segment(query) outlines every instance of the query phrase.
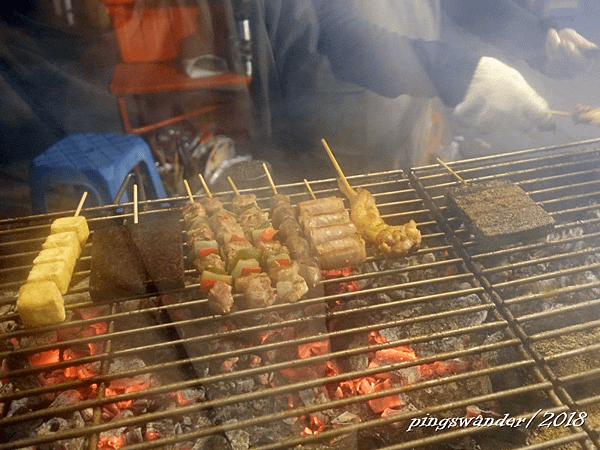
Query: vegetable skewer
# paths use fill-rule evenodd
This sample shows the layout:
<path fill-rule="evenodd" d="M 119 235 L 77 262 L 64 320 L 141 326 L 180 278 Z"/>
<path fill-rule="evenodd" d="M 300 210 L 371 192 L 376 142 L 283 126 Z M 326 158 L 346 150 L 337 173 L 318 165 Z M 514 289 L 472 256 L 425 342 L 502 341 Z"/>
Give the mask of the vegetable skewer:
<path fill-rule="evenodd" d="M 234 305 L 234 301 L 232 293 L 232 277 L 225 270 L 225 264 L 220 256 L 218 243 L 214 239 L 214 234 L 208 222 L 208 216 L 205 208 L 201 203 L 195 202 L 187 180 L 183 179 L 190 202 L 183 210 L 184 219 L 189 226 L 188 233 L 188 241 L 193 249 L 191 254 L 194 259 L 194 264 L 200 275 L 200 281 L 201 287 L 207 294 L 209 309 L 218 314 L 228 314 Z M 210 194 L 207 186 L 203 183 L 206 191 Z"/>

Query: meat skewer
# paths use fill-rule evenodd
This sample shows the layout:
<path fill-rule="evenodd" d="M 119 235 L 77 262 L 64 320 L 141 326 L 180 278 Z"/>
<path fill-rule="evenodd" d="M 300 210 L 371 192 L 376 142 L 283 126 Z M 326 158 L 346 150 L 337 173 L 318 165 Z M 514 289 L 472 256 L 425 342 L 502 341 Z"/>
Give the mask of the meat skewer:
<path fill-rule="evenodd" d="M 337 197 L 330 197 L 317 199 L 305 179 L 305 184 L 314 199 L 297 204 L 300 213 L 299 220 L 303 227 L 305 233 L 311 240 L 311 248 L 317 256 L 321 268 L 325 270 L 337 269 L 352 265 L 358 265 L 366 260 L 365 242 L 356 232 L 356 227 L 351 223 L 342 199 Z"/>
<path fill-rule="evenodd" d="M 319 265 L 316 259 L 310 255 L 310 251 L 308 243 L 301 234 L 301 228 L 296 217 L 297 213 L 295 209 L 291 204 L 289 197 L 285 195 L 279 194 L 268 169 L 265 163 L 263 163 L 263 168 L 274 194 L 271 200 L 273 211 L 273 224 L 279 231 L 283 239 L 293 261 L 292 266 L 292 270 L 297 270 L 297 274 L 304 279 L 307 286 L 316 287 L 321 279 L 321 274 Z M 301 292 L 305 289 L 300 282 L 292 287 L 284 289 Z M 287 274 L 287 279 L 295 279 L 295 274 Z"/>
<path fill-rule="evenodd" d="M 198 174 L 201 183 L 207 195 L 207 196 L 204 200 L 204 205 L 206 209 L 208 214 L 212 214 L 213 213 L 222 207 L 221 202 L 217 199 L 214 198 L 202 174 Z"/>
<path fill-rule="evenodd" d="M 254 271 L 247 273 L 242 273 L 236 278 L 234 283 L 236 290 L 244 294 L 246 308 L 257 308 L 269 306 L 274 303 L 276 299 L 275 290 L 271 284 L 272 279 L 271 275 L 261 271 Z M 228 266 L 237 266 L 241 264 L 252 264 L 260 268 L 257 258 L 262 257 L 264 266 L 271 272 L 273 266 L 283 265 L 275 252 L 267 250 L 263 253 L 259 248 L 257 252 L 253 252 L 254 248 L 248 240 L 240 240 L 236 242 L 230 242 L 226 248 L 228 255 Z M 250 212 L 255 217 L 260 217 L 264 214 L 255 202 L 257 197 L 253 194 L 247 195 L 240 194 L 232 179 L 228 177 L 229 182 L 236 196 L 232 202 L 236 209 L 242 210 L 242 215 Z M 257 219 L 244 217 L 245 231 L 249 231 Z M 231 252 L 227 251 L 229 246 Z M 243 208 L 247 208 L 244 212 Z"/>
<path fill-rule="evenodd" d="M 200 275 L 200 282 L 204 287 L 204 291 L 208 290 L 207 296 L 209 308 L 216 314 L 227 314 L 231 312 L 234 302 L 230 277 L 225 274 L 225 264 L 218 252 L 218 245 L 214 238 L 214 234 L 207 221 L 208 217 L 206 210 L 201 203 L 195 202 L 187 180 L 183 180 L 190 202 L 183 210 L 184 219 L 192 228 L 188 230 L 188 241 L 193 248 L 194 264 Z M 200 174 L 201 182 L 210 198 L 213 197 Z"/>
<path fill-rule="evenodd" d="M 362 188 L 352 189 L 325 140 L 322 138 L 322 143 L 332 162 L 339 176 L 338 180 L 340 188 L 350 202 L 351 206 L 350 216 L 356 227 L 360 236 L 373 245 L 384 255 L 395 255 L 404 254 L 419 247 L 421 242 L 421 234 L 416 226 L 416 222 L 412 219 L 404 225 L 394 226 L 386 224 L 380 214 L 373 196 L 368 190 Z"/>

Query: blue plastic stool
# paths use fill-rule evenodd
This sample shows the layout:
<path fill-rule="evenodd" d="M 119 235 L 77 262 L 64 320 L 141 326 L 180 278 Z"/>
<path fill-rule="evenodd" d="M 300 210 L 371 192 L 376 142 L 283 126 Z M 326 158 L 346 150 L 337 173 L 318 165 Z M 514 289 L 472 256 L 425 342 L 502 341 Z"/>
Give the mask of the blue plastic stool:
<path fill-rule="evenodd" d="M 100 205 L 111 204 L 127 175 L 138 165 L 145 176 L 149 188 L 148 197 L 161 198 L 167 197 L 159 175 L 156 169 L 152 153 L 148 145 L 141 137 L 132 135 L 98 134 L 85 133 L 68 136 L 50 147 L 31 162 L 29 177 L 33 213 L 48 213 L 46 193 L 48 189 L 58 185 L 74 185 L 81 186 L 96 197 Z"/>

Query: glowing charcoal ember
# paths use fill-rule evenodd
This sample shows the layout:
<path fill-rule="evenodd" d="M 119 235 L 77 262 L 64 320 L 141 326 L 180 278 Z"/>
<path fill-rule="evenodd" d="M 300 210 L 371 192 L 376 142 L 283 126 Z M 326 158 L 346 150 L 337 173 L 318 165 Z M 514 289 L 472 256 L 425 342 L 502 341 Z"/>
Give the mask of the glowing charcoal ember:
<path fill-rule="evenodd" d="M 29 273 L 27 280 L 28 283 L 39 281 L 51 281 L 55 283 L 60 293 L 64 295 L 68 290 L 69 284 L 71 280 L 72 272 L 69 270 L 70 268 L 65 261 L 54 261 L 41 264 L 34 265 Z"/>
<path fill-rule="evenodd" d="M 118 297 L 137 296 L 149 293 L 157 293 L 184 287 L 183 256 L 181 234 L 181 226 L 178 216 L 167 214 L 158 219 L 141 223 L 96 230 L 93 237 L 90 282 L 90 294 L 93 301 Z"/>
<path fill-rule="evenodd" d="M 17 300 L 17 308 L 19 315 L 25 326 L 32 327 L 51 325 L 65 321 L 65 314 L 64 301 L 60 292 L 56 284 L 52 281 L 43 280 L 45 281 L 30 282 L 20 287 L 19 296 Z"/>
<path fill-rule="evenodd" d="M 55 219 L 51 225 L 51 234 L 56 234 L 64 232 L 72 231 L 76 233 L 80 246 L 83 246 L 87 240 L 89 235 L 89 230 L 86 218 L 82 216 L 77 216 L 73 217 L 66 217 Z"/>

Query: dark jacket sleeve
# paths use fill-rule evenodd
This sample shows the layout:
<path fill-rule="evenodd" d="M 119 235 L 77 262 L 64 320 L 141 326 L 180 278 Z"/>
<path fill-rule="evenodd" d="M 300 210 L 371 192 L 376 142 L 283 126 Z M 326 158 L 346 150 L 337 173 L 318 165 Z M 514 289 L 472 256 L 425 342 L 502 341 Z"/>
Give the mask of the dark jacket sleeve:
<path fill-rule="evenodd" d="M 548 30 L 552 27 L 557 27 L 551 19 L 543 18 L 538 10 L 527 6 L 528 2 L 521 0 L 443 0 L 441 4 L 443 12 L 457 25 L 479 37 L 484 41 L 503 49 L 513 57 L 532 62 L 538 60 L 542 54 Z"/>
<path fill-rule="evenodd" d="M 362 19 L 351 13 L 338 2 L 330 0 L 313 0 L 320 27 L 319 50 L 327 56 L 334 72 L 341 78 L 364 87 L 384 96 L 393 98 L 403 94 L 426 97 L 438 96 L 449 106 L 453 107 L 461 101 L 465 94 L 480 56 L 469 54 L 466 50 L 454 48 L 438 41 L 413 40 L 386 30 Z"/>

